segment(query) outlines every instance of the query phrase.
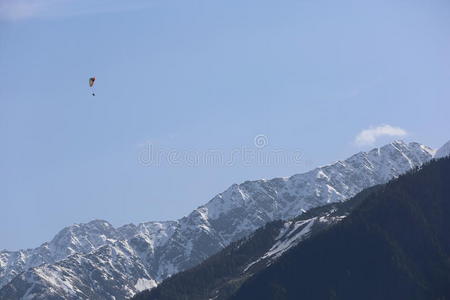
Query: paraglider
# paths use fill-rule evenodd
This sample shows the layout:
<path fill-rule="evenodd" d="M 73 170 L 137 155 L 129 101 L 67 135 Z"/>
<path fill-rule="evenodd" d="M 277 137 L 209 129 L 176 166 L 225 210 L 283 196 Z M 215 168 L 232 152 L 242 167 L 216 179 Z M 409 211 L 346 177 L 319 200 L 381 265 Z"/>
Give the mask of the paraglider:
<path fill-rule="evenodd" d="M 94 84 L 96 79 L 95 77 L 91 77 L 90 79 L 89 77 L 89 86 L 92 88 Z M 95 96 L 95 94 L 96 93 L 92 92 L 92 96 Z"/>

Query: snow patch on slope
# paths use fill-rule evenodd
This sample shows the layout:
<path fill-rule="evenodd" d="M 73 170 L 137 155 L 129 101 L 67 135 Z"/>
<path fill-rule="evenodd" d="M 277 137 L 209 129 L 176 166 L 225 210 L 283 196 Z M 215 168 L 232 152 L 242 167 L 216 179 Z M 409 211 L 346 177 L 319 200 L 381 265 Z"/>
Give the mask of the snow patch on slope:
<path fill-rule="evenodd" d="M 157 282 L 151 279 L 139 278 L 134 286 L 137 292 L 140 292 L 144 290 L 151 289 L 157 286 Z"/>

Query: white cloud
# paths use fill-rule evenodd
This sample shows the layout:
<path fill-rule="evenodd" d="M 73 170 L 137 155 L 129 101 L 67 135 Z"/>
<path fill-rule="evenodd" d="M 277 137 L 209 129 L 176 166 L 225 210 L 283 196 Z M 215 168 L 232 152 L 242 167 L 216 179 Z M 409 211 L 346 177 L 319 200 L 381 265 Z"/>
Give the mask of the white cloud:
<path fill-rule="evenodd" d="M 407 131 L 399 127 L 395 127 L 387 124 L 386 125 L 382 125 L 375 127 L 371 127 L 368 129 L 363 130 L 356 136 L 355 140 L 355 144 L 359 146 L 370 145 L 374 144 L 378 139 L 385 136 L 394 137 L 402 137 L 407 135 Z"/>

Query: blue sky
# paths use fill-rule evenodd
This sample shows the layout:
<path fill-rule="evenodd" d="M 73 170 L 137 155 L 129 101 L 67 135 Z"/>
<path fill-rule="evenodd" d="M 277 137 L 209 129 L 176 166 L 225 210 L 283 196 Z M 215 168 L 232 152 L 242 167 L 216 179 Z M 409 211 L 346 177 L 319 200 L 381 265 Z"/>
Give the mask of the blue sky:
<path fill-rule="evenodd" d="M 1 202 L 0 248 L 15 249 L 36 246 L 49 239 L 63 226 L 100 218 L 117 224 L 179 218 L 234 183 L 252 179 L 292 175 L 399 138 L 438 147 L 449 139 L 450 55 L 450 3 L 445 0 L 311 1 L 307 0 L 163 1 L 8 0 L 0 0 L 0 195 Z M 278 151 L 287 157 L 302 156 L 293 163 L 261 163 L 255 159 L 246 160 L 241 157 L 228 164 L 192 160 L 212 151 L 230 158 L 237 148 L 266 154 Z M 150 149 L 163 155 L 159 164 L 143 162 L 142 156 Z M 87 82 L 90 76 L 96 76 L 95 97 L 91 96 Z M 254 146 L 255 136 L 264 137 L 264 148 Z M 175 152 L 178 162 L 167 160 Z"/>

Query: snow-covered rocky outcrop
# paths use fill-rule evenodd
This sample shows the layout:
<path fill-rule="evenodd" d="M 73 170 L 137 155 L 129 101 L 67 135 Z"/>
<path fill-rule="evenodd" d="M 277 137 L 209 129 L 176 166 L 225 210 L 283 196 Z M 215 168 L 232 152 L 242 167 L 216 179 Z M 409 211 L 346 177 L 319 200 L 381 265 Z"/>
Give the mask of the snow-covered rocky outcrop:
<path fill-rule="evenodd" d="M 39 259 L 25 261 L 17 258 L 22 252 L 0 252 L 0 274 L 10 274 L 8 280 L 14 275 L 19 274 L 0 290 L 0 299 L 15 299 L 32 295 L 34 299 L 118 299 L 131 296 L 143 288 L 147 288 L 169 276 L 197 264 L 231 243 L 247 235 L 268 222 L 279 219 L 290 219 L 311 208 L 328 203 L 344 201 L 364 189 L 374 185 L 383 183 L 431 159 L 435 151 L 421 144 L 397 141 L 382 147 L 356 154 L 345 160 L 290 177 L 251 181 L 233 185 L 224 192 L 216 196 L 206 204 L 196 209 L 187 216 L 172 222 L 151 222 L 137 226 L 129 225 L 115 229 L 111 226 L 111 232 L 107 234 L 99 231 L 91 235 L 87 234 L 89 242 L 82 243 L 87 247 L 76 248 L 71 244 L 72 238 L 66 238 L 67 246 L 63 244 L 58 247 L 57 255 L 51 251 L 49 255 L 38 255 Z M 272 250 L 274 255 L 283 249 L 289 241 L 287 241 Z M 310 220 L 311 226 L 321 220 Z M 307 228 L 297 234 L 306 234 Z M 290 224 L 303 228 L 306 223 L 302 225 Z M 33 249 L 26 253 L 32 253 L 39 250 Z"/>

